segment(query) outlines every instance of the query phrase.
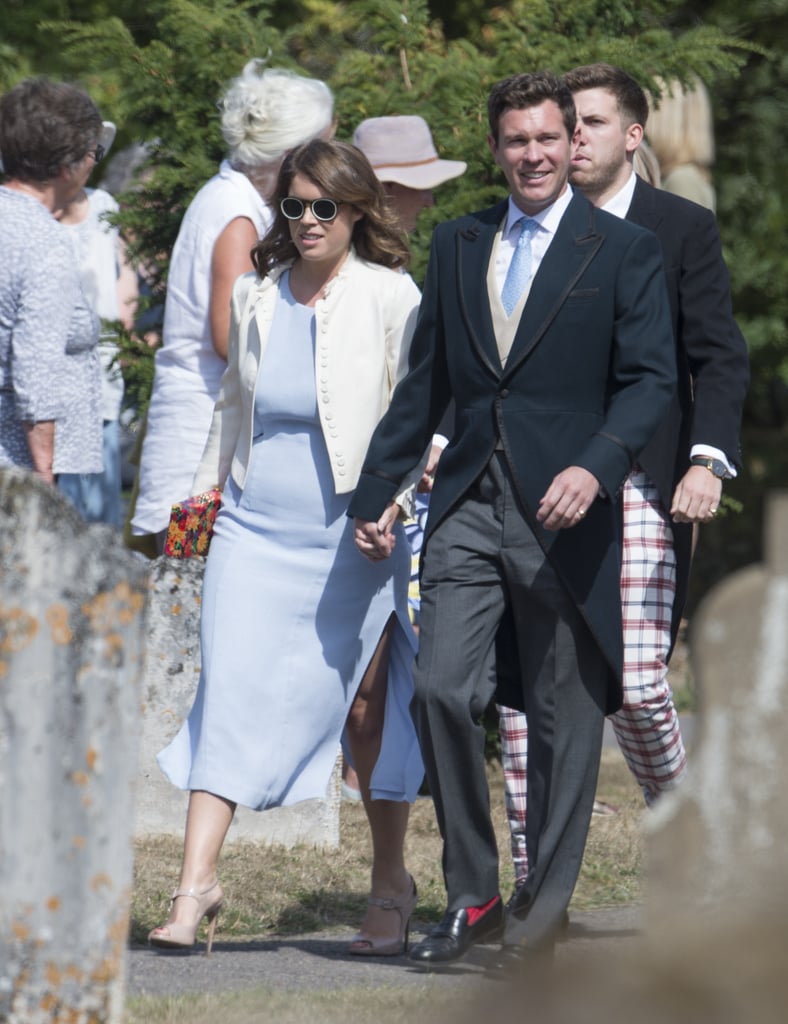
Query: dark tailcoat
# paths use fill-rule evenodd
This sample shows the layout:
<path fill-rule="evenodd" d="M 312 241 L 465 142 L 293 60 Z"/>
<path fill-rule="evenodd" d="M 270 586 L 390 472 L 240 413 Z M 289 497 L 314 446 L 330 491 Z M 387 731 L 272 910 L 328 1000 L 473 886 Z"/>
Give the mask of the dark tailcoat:
<path fill-rule="evenodd" d="M 675 486 L 688 469 L 692 444 L 703 443 L 722 450 L 733 464 L 740 465 L 739 436 L 743 405 L 749 381 L 748 357 L 745 341 L 733 318 L 727 269 L 722 256 L 721 243 L 714 215 L 708 210 L 684 198 L 656 189 L 639 178 L 626 219 L 655 232 L 660 244 L 671 311 L 677 374 L 677 387 L 669 413 L 637 459 L 657 487 L 665 509 L 669 511 Z M 677 562 L 677 587 L 673 611 L 673 636 L 674 642 L 685 601 L 690 564 L 692 528 L 690 524 L 672 524 Z"/>
<path fill-rule="evenodd" d="M 440 226 L 435 231 L 421 306 L 411 351 L 411 371 L 395 392 L 391 406 L 375 432 L 348 514 L 375 521 L 423 452 L 451 400 L 455 402 L 455 427 L 436 476 L 426 531 L 425 551 L 433 528 L 448 515 L 488 464 L 496 448 L 502 446 L 516 485 L 519 500 L 539 542 L 590 627 L 612 671 L 608 710 L 619 707 L 622 660 L 619 536 L 615 499 L 635 459 L 667 415 L 675 384 L 675 359 L 661 254 L 653 234 L 595 209 L 582 195 L 575 193 L 534 279 L 505 368 L 499 359 L 485 278 L 496 234 L 506 212 L 506 203 Z M 552 533 L 535 520 L 538 503 L 556 474 L 572 464 L 584 467 L 596 476 L 604 492 L 577 527 Z"/>

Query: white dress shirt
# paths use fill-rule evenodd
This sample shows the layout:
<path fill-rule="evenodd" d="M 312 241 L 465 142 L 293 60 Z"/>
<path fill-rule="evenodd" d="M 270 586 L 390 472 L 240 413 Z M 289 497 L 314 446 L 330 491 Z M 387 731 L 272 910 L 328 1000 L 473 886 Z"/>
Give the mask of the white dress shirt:
<path fill-rule="evenodd" d="M 539 229 L 533 237 L 531 249 L 531 280 L 535 275 L 541 262 L 554 236 L 560 222 L 571 200 L 573 192 L 571 186 L 567 185 L 565 191 L 550 205 L 532 217 L 519 208 L 510 195 L 506 220 L 497 254 L 495 266 L 495 278 L 501 292 L 521 231 L 518 223 L 524 215 L 535 221 Z"/>

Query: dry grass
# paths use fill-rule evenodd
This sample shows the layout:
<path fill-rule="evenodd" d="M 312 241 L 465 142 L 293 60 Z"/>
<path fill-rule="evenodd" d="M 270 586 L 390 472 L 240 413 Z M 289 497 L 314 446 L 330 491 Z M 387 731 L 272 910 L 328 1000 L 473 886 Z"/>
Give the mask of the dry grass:
<path fill-rule="evenodd" d="M 127 1024 L 265 1024 L 275 1021 L 280 1024 L 338 1024 L 375 1022 L 379 1024 L 412 1024 L 429 1021 L 437 1024 L 457 1018 L 467 1004 L 467 996 L 446 990 L 378 988 L 361 988 L 330 991 L 279 992 L 268 989 L 238 993 L 210 993 L 197 996 L 176 996 L 163 999 L 141 998 L 130 1000 L 127 1009 Z"/>
<path fill-rule="evenodd" d="M 317 850 L 303 846 L 288 850 L 241 842 L 229 844 L 222 853 L 221 876 L 227 899 L 221 925 L 221 938 L 242 940 L 356 928 L 364 913 L 370 863 L 369 836 L 362 807 L 346 803 L 342 806 L 340 847 L 335 850 Z M 375 988 L 360 982 L 357 988 L 284 992 L 264 988 L 254 991 L 129 999 L 126 1010 L 127 1024 L 256 1024 L 276 1020 L 278 1024 L 343 1024 L 347 1021 L 374 1021 L 379 1024 L 478 1020 L 479 1008 L 465 986 L 436 988 L 427 981 L 423 987 Z M 597 793 L 600 799 L 619 808 L 617 816 L 593 818 L 582 872 L 572 904 L 578 910 L 636 902 L 640 897 L 642 799 L 618 751 L 605 750 Z M 161 839 L 138 843 L 133 903 L 132 941 L 143 942 L 147 931 L 165 917 L 168 896 L 178 875 L 181 847 L 176 839 Z M 419 885 L 420 901 L 416 917 L 424 923 L 440 919 L 446 904 L 440 866 L 440 840 L 430 799 L 419 799 L 413 809 L 407 840 L 407 862 Z M 491 795 L 501 854 L 501 889 L 507 896 L 513 881 L 500 770 L 490 769 Z M 494 1015 L 496 1019 L 519 1019 L 525 999 L 513 1011 Z"/>
<path fill-rule="evenodd" d="M 358 804 L 342 804 L 340 847 L 332 851 L 303 846 L 287 849 L 240 841 L 226 845 L 219 871 L 227 897 L 221 923 L 222 940 L 261 938 L 357 927 L 364 913 L 369 881 L 370 846 L 364 811 Z M 572 904 L 577 910 L 636 902 L 640 895 L 641 847 L 639 824 L 643 809 L 642 799 L 618 751 L 604 751 L 598 790 L 598 798 L 619 808 L 617 816 L 593 818 L 584 864 Z M 131 936 L 132 943 L 144 943 L 149 930 L 165 918 L 169 895 L 178 877 L 182 844 L 175 838 L 158 838 L 137 843 Z M 419 799 L 413 809 L 407 840 L 407 863 L 419 886 L 418 919 L 424 923 L 440 920 L 446 905 L 440 863 L 440 840 L 430 799 Z M 501 890 L 507 897 L 513 882 L 500 771 L 490 769 L 491 795 L 501 854 Z"/>

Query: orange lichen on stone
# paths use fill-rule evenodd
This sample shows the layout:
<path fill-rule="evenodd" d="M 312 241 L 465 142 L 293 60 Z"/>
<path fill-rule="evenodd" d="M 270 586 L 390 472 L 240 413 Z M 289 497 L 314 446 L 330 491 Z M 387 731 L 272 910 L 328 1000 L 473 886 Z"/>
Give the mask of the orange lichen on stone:
<path fill-rule="evenodd" d="M 134 599 L 129 603 L 119 608 L 117 613 L 120 624 L 124 626 L 130 625 L 136 617 L 143 613 L 144 601 L 141 595 L 134 595 Z"/>
<path fill-rule="evenodd" d="M 81 609 L 82 613 L 89 619 L 93 633 L 104 634 L 114 627 L 114 615 L 115 611 L 114 604 L 110 602 L 110 596 L 105 592 L 95 596 L 89 601 L 82 604 Z"/>
<path fill-rule="evenodd" d="M 82 612 L 90 621 L 95 633 L 106 634 L 117 629 L 117 624 L 128 625 L 144 610 L 144 594 L 132 591 L 127 581 L 122 581 L 110 592 L 102 593 L 82 605 Z"/>
<path fill-rule="evenodd" d="M 61 901 L 59 897 L 55 896 L 51 896 L 47 901 L 46 906 L 49 911 L 54 912 L 60 909 L 61 905 Z"/>
<path fill-rule="evenodd" d="M 176 604 L 171 607 L 171 614 L 175 615 L 179 615 L 182 611 L 182 607 L 180 604 Z"/>
<path fill-rule="evenodd" d="M 46 620 L 50 628 L 53 640 L 56 644 L 67 645 L 71 643 L 73 639 L 73 634 L 69 624 L 68 608 L 64 605 L 60 604 L 53 604 L 46 612 Z"/>
<path fill-rule="evenodd" d="M 76 770 L 70 773 L 70 780 L 78 785 L 85 785 L 89 782 L 89 777 L 87 773 L 79 770 Z"/>
<path fill-rule="evenodd" d="M 16 653 L 26 648 L 37 634 L 39 629 L 37 618 L 19 608 L 10 607 L 0 604 L 0 651 L 6 654 Z"/>
<path fill-rule="evenodd" d="M 57 966 L 51 963 L 47 963 L 45 971 L 47 982 L 51 987 L 56 989 L 62 984 L 62 977 L 61 972 Z"/>
<path fill-rule="evenodd" d="M 80 849 L 84 848 L 86 844 L 86 839 L 82 836 L 74 836 L 72 839 L 72 844 L 75 848 Z"/>
<path fill-rule="evenodd" d="M 18 921 L 12 922 L 12 930 L 15 938 L 19 941 L 26 941 L 31 933 L 28 926 Z"/>
<path fill-rule="evenodd" d="M 89 747 L 86 753 L 86 763 L 89 770 L 91 771 L 95 770 L 96 763 L 98 758 L 98 754 L 94 747 Z"/>
<path fill-rule="evenodd" d="M 115 632 L 119 626 L 129 626 L 144 608 L 145 602 L 142 594 L 133 593 L 128 583 L 118 584 L 115 590 L 109 593 L 98 594 L 90 601 L 86 601 L 82 606 L 82 612 L 89 621 L 94 633 L 103 634 Z"/>
<path fill-rule="evenodd" d="M 128 605 L 131 610 L 135 612 L 141 612 L 144 607 L 144 595 L 138 591 L 133 591 L 127 580 L 122 580 L 116 586 L 114 592 L 118 600 Z"/>
<path fill-rule="evenodd" d="M 98 983 L 106 983 L 114 979 L 118 972 L 118 965 L 114 963 L 106 957 L 91 973 L 90 977 L 93 982 Z"/>
<path fill-rule="evenodd" d="M 111 877 L 105 873 L 98 873 L 91 879 L 90 884 L 91 888 L 95 891 L 102 887 L 113 889 L 113 883 Z"/>
<path fill-rule="evenodd" d="M 107 635 L 105 639 L 105 646 L 104 657 L 108 660 L 117 663 L 124 650 L 124 644 L 122 636 L 116 633 Z"/>
<path fill-rule="evenodd" d="M 125 955 L 125 951 L 128 935 L 128 928 L 129 924 L 128 913 L 121 911 L 110 925 L 108 931 L 108 936 L 110 939 L 117 956 L 121 957 Z M 126 909 L 129 907 L 131 896 L 130 890 L 126 887 L 122 892 L 117 902 L 118 905 Z"/>

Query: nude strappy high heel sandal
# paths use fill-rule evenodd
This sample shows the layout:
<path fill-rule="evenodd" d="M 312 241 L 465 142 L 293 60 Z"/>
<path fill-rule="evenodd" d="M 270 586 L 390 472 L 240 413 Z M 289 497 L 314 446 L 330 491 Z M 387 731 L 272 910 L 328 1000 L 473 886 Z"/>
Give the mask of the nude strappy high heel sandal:
<path fill-rule="evenodd" d="M 170 909 L 171 911 L 177 898 L 188 898 L 197 901 L 198 915 L 194 925 L 169 922 L 155 928 L 148 935 L 149 944 L 158 948 L 181 949 L 192 947 L 195 943 L 197 931 L 204 917 L 208 919 L 208 926 L 206 955 L 210 955 L 219 912 L 223 903 L 223 892 L 217 880 L 205 890 L 197 892 L 194 888 L 184 889 L 176 889 L 171 898 Z"/>
<path fill-rule="evenodd" d="M 400 925 L 397 938 L 374 938 L 360 932 L 352 939 L 348 950 L 350 954 L 360 956 L 397 956 L 408 951 L 410 918 L 416 906 L 418 897 L 415 881 L 411 878 L 411 891 L 407 896 L 399 898 L 382 898 L 369 896 L 368 905 L 379 907 L 385 910 L 397 911 Z"/>

